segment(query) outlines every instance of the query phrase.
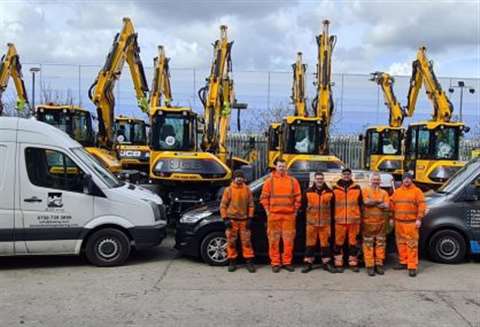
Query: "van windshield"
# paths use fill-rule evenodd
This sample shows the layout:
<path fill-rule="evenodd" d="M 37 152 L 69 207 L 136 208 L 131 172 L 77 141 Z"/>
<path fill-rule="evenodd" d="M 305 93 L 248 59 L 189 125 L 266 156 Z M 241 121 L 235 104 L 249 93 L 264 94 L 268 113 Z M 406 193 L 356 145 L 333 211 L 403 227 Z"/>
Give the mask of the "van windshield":
<path fill-rule="evenodd" d="M 100 162 L 82 148 L 75 148 L 71 151 L 86 165 L 93 171 L 95 172 L 97 176 L 101 179 L 108 188 L 122 187 L 124 183 L 118 180 L 111 172 L 104 168 Z"/>
<path fill-rule="evenodd" d="M 450 179 L 437 190 L 438 193 L 452 193 L 460 188 L 461 186 L 469 176 L 477 175 L 480 167 L 480 160 L 476 159 L 469 162 L 455 173 Z"/>

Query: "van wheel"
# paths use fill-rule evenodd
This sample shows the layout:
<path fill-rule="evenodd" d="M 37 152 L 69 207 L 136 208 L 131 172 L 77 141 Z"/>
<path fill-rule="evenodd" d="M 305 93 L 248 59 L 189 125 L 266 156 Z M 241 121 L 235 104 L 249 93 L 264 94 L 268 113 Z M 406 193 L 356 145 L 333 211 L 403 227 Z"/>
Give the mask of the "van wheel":
<path fill-rule="evenodd" d="M 103 267 L 116 266 L 123 264 L 130 254 L 131 248 L 129 239 L 125 233 L 117 229 L 111 228 L 104 228 L 95 232 L 88 238 L 85 252 L 87 260 L 94 265 Z"/>
<path fill-rule="evenodd" d="M 463 236 L 458 232 L 454 230 L 442 230 L 435 233 L 431 238 L 429 243 L 428 252 L 432 260 L 438 262 L 450 264 L 454 264 L 462 262 L 465 258 L 467 249 L 465 240 Z"/>
<path fill-rule="evenodd" d="M 205 237 L 201 243 L 200 252 L 202 259 L 208 264 L 214 266 L 225 266 L 228 261 L 226 249 L 227 247 L 227 240 L 224 232 L 212 232 Z"/>

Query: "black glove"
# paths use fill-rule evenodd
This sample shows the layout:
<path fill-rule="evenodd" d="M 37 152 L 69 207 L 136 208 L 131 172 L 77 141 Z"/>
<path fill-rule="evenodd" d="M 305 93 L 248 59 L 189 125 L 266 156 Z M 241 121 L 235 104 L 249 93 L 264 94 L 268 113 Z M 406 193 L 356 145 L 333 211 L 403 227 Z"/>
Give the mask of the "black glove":
<path fill-rule="evenodd" d="M 224 222 L 226 229 L 228 229 L 232 228 L 232 224 L 231 220 L 227 218 L 227 219 L 224 220 Z"/>
<path fill-rule="evenodd" d="M 253 218 L 248 218 L 246 226 L 246 228 L 250 230 L 252 228 L 253 222 Z"/>

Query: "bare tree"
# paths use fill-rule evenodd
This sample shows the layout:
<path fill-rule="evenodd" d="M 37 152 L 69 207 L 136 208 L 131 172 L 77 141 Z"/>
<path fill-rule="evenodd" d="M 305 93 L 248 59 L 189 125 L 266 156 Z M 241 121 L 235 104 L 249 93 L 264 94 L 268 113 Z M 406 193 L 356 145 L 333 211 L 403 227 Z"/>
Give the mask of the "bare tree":
<path fill-rule="evenodd" d="M 40 94 L 41 98 L 41 103 L 51 103 L 59 105 L 74 105 L 74 100 L 73 91 L 70 89 L 63 90 L 55 89 L 49 84 L 42 83 L 41 92 Z"/>

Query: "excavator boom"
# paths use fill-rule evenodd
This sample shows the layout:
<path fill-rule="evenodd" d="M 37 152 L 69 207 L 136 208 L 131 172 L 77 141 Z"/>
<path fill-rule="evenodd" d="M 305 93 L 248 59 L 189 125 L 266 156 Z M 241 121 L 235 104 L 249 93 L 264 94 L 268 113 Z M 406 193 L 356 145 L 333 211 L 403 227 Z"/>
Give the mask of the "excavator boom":
<path fill-rule="evenodd" d="M 17 94 L 16 106 L 16 110 L 20 112 L 24 110 L 27 105 L 28 108 L 28 99 L 22 73 L 22 67 L 19 60 L 19 56 L 13 43 L 7 43 L 8 48 L 7 52 L 2 58 L 0 64 L 0 116 L 3 111 L 3 107 L 2 96 L 8 85 L 8 83 L 10 76 L 13 80 Z"/>
<path fill-rule="evenodd" d="M 295 108 L 295 116 L 305 117 L 309 115 L 306 109 L 306 102 L 305 81 L 306 65 L 302 61 L 302 53 L 298 51 L 296 62 L 292 65 L 293 71 L 293 77 L 292 94 L 291 98 Z"/>
<path fill-rule="evenodd" d="M 150 109 L 150 115 L 154 114 L 151 110 L 162 105 L 162 96 L 165 106 L 170 107 L 172 100 L 172 94 L 170 82 L 169 61 L 170 59 L 166 57 L 165 50 L 163 46 L 158 46 L 158 56 L 154 58 L 154 76 L 150 93 L 149 103 Z"/>
<path fill-rule="evenodd" d="M 114 142 L 113 137 L 114 114 L 115 100 L 113 90 L 118 79 L 120 78 L 124 64 L 127 62 L 133 82 L 135 90 L 138 105 L 143 112 L 148 112 L 148 107 L 147 94 L 148 88 L 143 66 L 140 57 L 140 50 L 137 39 L 137 34 L 130 19 L 124 18 L 122 31 L 115 36 L 111 50 L 107 56 L 106 62 L 103 67 L 99 72 L 96 79 L 90 88 L 89 93 L 90 98 L 97 108 L 99 123 L 98 144 L 103 147 L 111 148 Z"/>
<path fill-rule="evenodd" d="M 401 127 L 403 123 L 405 117 L 409 115 L 404 112 L 404 111 L 400 104 L 396 98 L 393 90 L 394 78 L 387 73 L 381 72 L 376 72 L 371 74 L 371 80 L 378 84 L 382 90 L 385 102 L 385 104 L 389 110 L 389 127 Z"/>

